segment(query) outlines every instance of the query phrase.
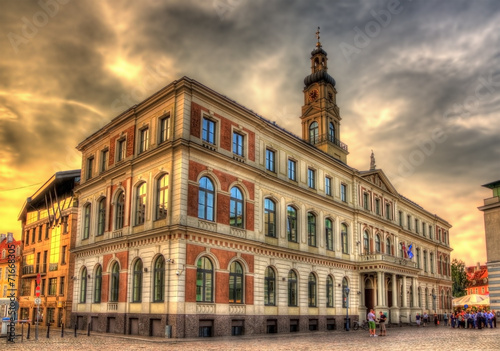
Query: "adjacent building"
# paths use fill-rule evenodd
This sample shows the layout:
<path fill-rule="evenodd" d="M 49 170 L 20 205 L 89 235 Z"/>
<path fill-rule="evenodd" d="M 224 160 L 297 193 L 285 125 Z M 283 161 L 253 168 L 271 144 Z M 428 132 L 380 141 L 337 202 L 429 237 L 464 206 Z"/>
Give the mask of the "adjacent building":
<path fill-rule="evenodd" d="M 478 262 L 476 266 L 470 266 L 465 269 L 467 276 L 467 284 L 466 291 L 468 295 L 475 294 L 485 295 L 489 294 L 488 283 L 488 270 L 487 265 L 482 265 Z"/>
<path fill-rule="evenodd" d="M 69 325 L 72 304 L 74 263 L 69 251 L 73 248 L 76 236 L 78 205 L 73 190 L 80 182 L 80 170 L 57 172 L 25 202 L 19 215 L 19 219 L 22 223 L 22 268 L 20 273 L 19 296 L 20 309 L 19 314 L 21 319 L 41 322 L 59 326 L 63 323 Z M 35 294 L 38 276 L 40 278 L 41 302 L 38 307 L 35 303 Z"/>
<path fill-rule="evenodd" d="M 176 80 L 139 104 L 133 106 L 77 145 L 82 157 L 82 179 L 77 191 L 79 212 L 75 254 L 73 321 L 80 327 L 116 333 L 149 335 L 183 337 L 276 333 L 343 328 L 346 312 L 354 319 L 364 319 L 369 308 L 388 313 L 391 322 L 408 321 L 422 311 L 442 313 L 451 311 L 451 295 L 449 223 L 398 193 L 384 172 L 376 167 L 373 154 L 369 169 L 361 171 L 347 165 L 348 147 L 342 138 L 340 110 L 336 103 L 336 82 L 328 72 L 327 55 L 319 42 L 311 54 L 311 71 L 304 81 L 302 115 L 296 121 L 301 124 L 302 136 L 297 136 L 223 95 L 188 77 Z"/>
<path fill-rule="evenodd" d="M 496 311 L 500 311 L 500 180 L 483 185 L 483 187 L 493 190 L 493 196 L 484 200 L 484 205 L 478 208 L 480 210 L 484 212 L 485 237 L 486 245 L 487 261 L 486 263 L 489 274 L 489 282 L 490 308 Z"/>

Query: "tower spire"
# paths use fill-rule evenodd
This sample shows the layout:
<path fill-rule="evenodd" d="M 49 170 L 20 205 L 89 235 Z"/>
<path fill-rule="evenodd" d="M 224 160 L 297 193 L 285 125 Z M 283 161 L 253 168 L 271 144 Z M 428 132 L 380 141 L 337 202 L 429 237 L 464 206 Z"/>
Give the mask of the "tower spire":
<path fill-rule="evenodd" d="M 320 28 L 319 25 L 316 32 L 317 44 L 316 42 L 316 47 L 320 48 L 321 47 L 320 38 Z"/>
<path fill-rule="evenodd" d="M 372 151 L 371 155 L 370 160 L 371 158 L 370 166 L 370 170 L 374 170 L 376 169 L 375 158 L 373 150 Z"/>

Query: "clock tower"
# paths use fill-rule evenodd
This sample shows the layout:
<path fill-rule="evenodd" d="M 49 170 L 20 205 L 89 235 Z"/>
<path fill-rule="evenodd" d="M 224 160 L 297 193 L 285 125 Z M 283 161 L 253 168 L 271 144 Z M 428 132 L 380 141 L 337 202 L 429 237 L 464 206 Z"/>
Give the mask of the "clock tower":
<path fill-rule="evenodd" d="M 319 26 L 316 34 L 317 40 L 316 47 L 311 53 L 311 74 L 304 79 L 304 103 L 301 116 L 302 126 L 302 138 L 319 149 L 347 164 L 348 146 L 340 141 L 340 122 L 341 120 L 338 106 L 336 104 L 336 97 L 335 80 L 327 73 L 327 54 L 323 49 L 319 40 Z"/>

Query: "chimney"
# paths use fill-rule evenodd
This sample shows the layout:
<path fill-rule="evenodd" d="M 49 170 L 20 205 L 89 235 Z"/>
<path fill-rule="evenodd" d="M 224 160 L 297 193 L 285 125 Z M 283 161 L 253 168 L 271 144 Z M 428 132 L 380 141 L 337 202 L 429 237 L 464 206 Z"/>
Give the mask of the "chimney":
<path fill-rule="evenodd" d="M 0 243 L 6 238 L 6 234 L 2 234 L 4 233 L 0 234 Z"/>
<path fill-rule="evenodd" d="M 13 233 L 9 232 L 7 234 L 7 243 L 13 242 L 14 240 Z"/>
<path fill-rule="evenodd" d="M 480 262 L 477 262 L 477 266 L 476 271 L 480 271 L 481 267 L 480 266 Z"/>

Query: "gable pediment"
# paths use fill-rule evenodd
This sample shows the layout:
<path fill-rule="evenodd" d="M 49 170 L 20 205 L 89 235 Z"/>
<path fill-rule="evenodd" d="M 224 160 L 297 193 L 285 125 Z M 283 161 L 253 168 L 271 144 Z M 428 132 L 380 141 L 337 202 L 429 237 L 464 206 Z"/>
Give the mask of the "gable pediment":
<path fill-rule="evenodd" d="M 387 177 L 382 170 L 372 170 L 374 171 L 361 172 L 361 177 L 365 180 L 375 185 L 385 191 L 390 193 L 394 195 L 398 195 L 398 193 L 394 186 L 391 183 Z"/>

